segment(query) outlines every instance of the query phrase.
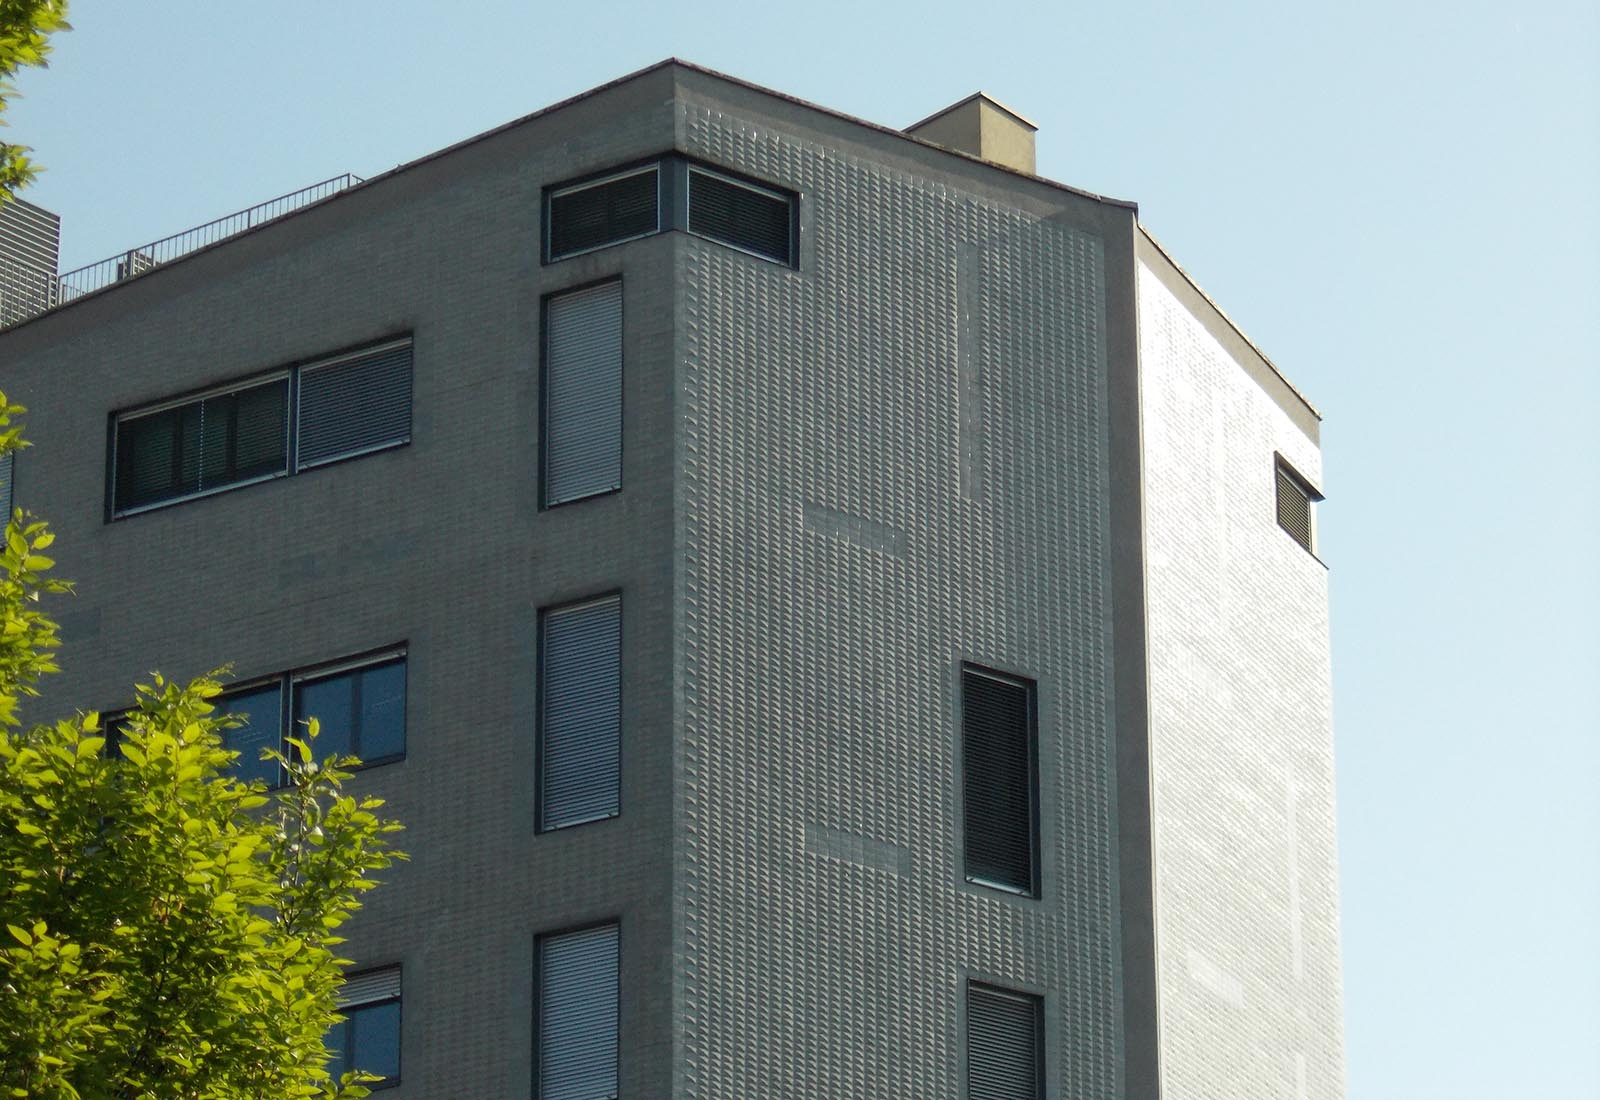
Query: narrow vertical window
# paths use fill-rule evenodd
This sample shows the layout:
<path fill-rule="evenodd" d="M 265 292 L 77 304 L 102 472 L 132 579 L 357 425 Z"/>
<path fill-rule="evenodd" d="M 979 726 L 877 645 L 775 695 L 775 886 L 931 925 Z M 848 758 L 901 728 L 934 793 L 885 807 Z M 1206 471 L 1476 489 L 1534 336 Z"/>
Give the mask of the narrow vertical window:
<path fill-rule="evenodd" d="M 621 485 L 623 318 L 622 283 L 614 281 L 552 297 L 546 302 L 543 404 L 543 502 L 546 507 L 620 489 Z"/>
<path fill-rule="evenodd" d="M 1278 524 L 1307 551 L 1315 553 L 1313 504 L 1324 498 L 1279 456 L 1275 464 L 1276 512 Z"/>
<path fill-rule="evenodd" d="M 614 595 L 576 605 L 547 610 L 541 620 L 538 763 L 539 769 L 539 829 L 550 830 L 616 816 L 620 808 L 620 668 L 621 617 L 620 598 Z"/>
<path fill-rule="evenodd" d="M 0 527 L 10 521 L 14 507 L 14 476 L 16 451 L 0 454 Z"/>
<path fill-rule="evenodd" d="M 345 1072 L 358 1071 L 370 1074 L 380 1079 L 366 1086 L 375 1089 L 398 1084 L 400 1076 L 401 1010 L 401 971 L 397 966 L 350 977 L 339 991 L 338 1009 L 343 1018 L 329 1029 L 323 1040 L 329 1055 L 329 1074 L 337 1081 Z"/>
<path fill-rule="evenodd" d="M 968 1100 L 1041 1100 L 1043 1093 L 1043 1017 L 1041 997 L 969 982 L 967 1004 Z"/>
<path fill-rule="evenodd" d="M 613 1100 L 618 1094 L 619 935 L 616 923 L 540 938 L 537 953 L 537 1100 Z"/>
<path fill-rule="evenodd" d="M 1032 682 L 970 666 L 963 668 L 961 679 L 961 717 L 963 768 L 965 875 L 974 883 L 1032 896 L 1038 893 L 1038 874 L 1035 686 Z"/>

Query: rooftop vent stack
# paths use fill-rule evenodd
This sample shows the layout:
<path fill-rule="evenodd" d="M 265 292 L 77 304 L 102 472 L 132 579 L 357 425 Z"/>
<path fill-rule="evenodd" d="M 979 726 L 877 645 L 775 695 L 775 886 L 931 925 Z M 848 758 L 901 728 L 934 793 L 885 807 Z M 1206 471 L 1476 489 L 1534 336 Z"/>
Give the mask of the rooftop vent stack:
<path fill-rule="evenodd" d="M 987 94 L 980 91 L 906 128 L 907 133 L 950 149 L 971 155 L 995 164 L 1032 175 L 1036 173 L 1035 142 L 1036 124 Z"/>

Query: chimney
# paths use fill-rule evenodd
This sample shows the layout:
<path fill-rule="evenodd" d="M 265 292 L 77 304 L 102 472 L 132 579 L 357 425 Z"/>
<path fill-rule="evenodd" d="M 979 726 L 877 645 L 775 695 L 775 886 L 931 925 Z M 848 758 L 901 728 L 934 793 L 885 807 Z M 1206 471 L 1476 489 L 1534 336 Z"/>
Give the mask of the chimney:
<path fill-rule="evenodd" d="M 980 91 L 906 128 L 906 133 L 959 152 L 965 153 L 1004 167 L 1030 174 L 1036 173 L 1035 140 L 1036 124 L 985 93 Z"/>

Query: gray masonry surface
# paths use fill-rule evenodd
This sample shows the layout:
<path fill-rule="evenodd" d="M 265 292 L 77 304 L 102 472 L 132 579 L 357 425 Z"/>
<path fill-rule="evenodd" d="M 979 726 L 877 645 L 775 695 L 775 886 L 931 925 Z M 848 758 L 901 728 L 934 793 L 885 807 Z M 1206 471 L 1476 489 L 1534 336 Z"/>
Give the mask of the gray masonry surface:
<path fill-rule="evenodd" d="M 229 660 L 242 680 L 405 642 L 409 655 L 406 759 L 359 774 L 355 787 L 387 797 L 411 855 L 353 923 L 349 951 L 361 967 L 403 967 L 402 1082 L 388 1097 L 528 1098 L 533 1083 L 534 937 L 615 919 L 620 930 L 621 1098 L 963 1098 L 965 984 L 971 978 L 1043 996 L 1049 1098 L 1342 1096 L 1324 571 L 1271 520 L 1273 450 L 1320 483 L 1314 413 L 1141 235 L 1133 208 L 989 165 L 688 66 L 666 63 L 376 179 L 281 220 L 0 333 L 0 389 L 30 408 L 16 502 L 50 519 L 77 598 L 56 604 L 67 641 L 52 699 L 113 710 L 152 666 L 185 678 Z M 416 340 L 412 442 L 399 448 L 107 523 L 106 436 L 114 412 L 409 332 Z M 541 265 L 542 188 L 673 150 L 790 190 L 800 199 L 799 263 L 794 270 L 674 231 Z M 622 606 L 621 815 L 540 835 L 533 802 L 538 610 L 616 591 Z M 541 511 L 538 473 L 541 300 L 612 277 L 623 279 L 622 491 Z M 1022 899 L 963 881 L 957 690 L 964 660 L 1038 680 L 1042 897 Z"/>

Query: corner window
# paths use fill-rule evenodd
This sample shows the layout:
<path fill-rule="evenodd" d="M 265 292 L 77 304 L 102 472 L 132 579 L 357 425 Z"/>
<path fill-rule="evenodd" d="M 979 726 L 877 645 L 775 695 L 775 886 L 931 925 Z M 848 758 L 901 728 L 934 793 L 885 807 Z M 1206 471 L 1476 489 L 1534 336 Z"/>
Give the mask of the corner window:
<path fill-rule="evenodd" d="M 1314 504 L 1324 498 L 1279 455 L 1275 463 L 1276 513 L 1278 525 L 1308 552 L 1315 553 L 1315 537 Z"/>
<path fill-rule="evenodd" d="M 671 154 L 645 165 L 546 189 L 544 257 L 547 264 L 668 230 L 683 231 L 784 266 L 796 266 L 798 230 L 798 197 L 792 192 Z"/>
<path fill-rule="evenodd" d="M 617 490 L 621 487 L 623 340 L 623 299 L 620 279 L 549 297 L 545 302 L 542 411 L 542 460 L 543 506 L 549 507 Z"/>
<path fill-rule="evenodd" d="M 324 463 L 410 442 L 412 343 L 409 337 L 296 367 L 198 395 L 116 415 L 112 428 L 112 518 L 118 518 L 163 505 L 293 473 Z"/>
<path fill-rule="evenodd" d="M 1042 1100 L 1044 1079 L 1042 998 L 970 981 L 967 992 L 968 1100 Z"/>
<path fill-rule="evenodd" d="M 961 710 L 963 811 L 965 876 L 973 883 L 1028 896 L 1038 896 L 1037 770 L 1036 692 L 1034 682 L 967 665 L 961 670 Z"/>
<path fill-rule="evenodd" d="M 538 826 L 541 832 L 618 816 L 620 808 L 620 767 L 621 619 L 620 596 L 613 595 L 580 604 L 547 610 L 541 614 L 538 754 Z"/>
<path fill-rule="evenodd" d="M 380 1078 L 366 1087 L 376 1089 L 397 1085 L 400 1080 L 401 1012 L 401 972 L 397 966 L 349 977 L 339 991 L 338 1010 L 344 1018 L 330 1027 L 323 1040 L 329 1055 L 328 1071 L 336 1082 L 345 1072 L 360 1071 Z"/>
<path fill-rule="evenodd" d="M 540 938 L 537 945 L 536 982 L 536 1100 L 613 1100 L 618 1095 L 619 1007 L 619 927 L 614 923 Z"/>

